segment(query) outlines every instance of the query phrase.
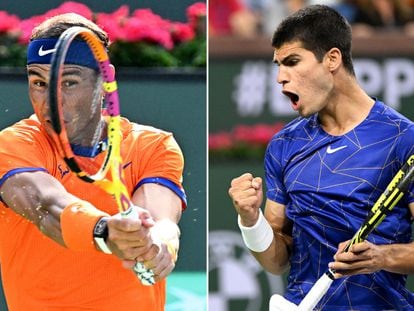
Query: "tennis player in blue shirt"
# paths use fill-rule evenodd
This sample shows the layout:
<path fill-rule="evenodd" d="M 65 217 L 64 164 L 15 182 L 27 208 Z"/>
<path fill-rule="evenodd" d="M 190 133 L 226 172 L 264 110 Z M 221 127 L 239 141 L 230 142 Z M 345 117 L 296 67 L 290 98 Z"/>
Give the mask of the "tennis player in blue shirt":
<path fill-rule="evenodd" d="M 358 84 L 354 72 L 351 55 L 351 28 L 343 17 L 327 6 L 316 5 L 304 8 L 285 19 L 275 31 L 272 41 L 274 49 L 274 63 L 280 67 L 276 81 L 282 85 L 284 94 L 290 98 L 292 107 L 300 116 L 275 135 L 269 143 L 265 157 L 266 198 L 264 216 L 260 208 L 263 201 L 262 179 L 246 173 L 232 180 L 229 193 L 239 217 L 239 226 L 246 244 L 263 268 L 274 274 L 280 274 L 290 268 L 285 298 L 298 305 L 316 281 L 329 267 L 337 271 L 336 280 L 318 305 L 317 310 L 352 310 L 367 311 L 390 310 L 414 310 L 414 296 L 405 286 L 407 275 L 414 273 L 414 245 L 411 241 L 411 221 L 414 214 L 414 190 L 412 184 L 408 193 L 365 242 L 353 245 L 348 253 L 340 253 L 346 244 L 364 221 L 371 207 L 406 160 L 414 151 L 414 123 L 380 101 L 369 97 Z"/>

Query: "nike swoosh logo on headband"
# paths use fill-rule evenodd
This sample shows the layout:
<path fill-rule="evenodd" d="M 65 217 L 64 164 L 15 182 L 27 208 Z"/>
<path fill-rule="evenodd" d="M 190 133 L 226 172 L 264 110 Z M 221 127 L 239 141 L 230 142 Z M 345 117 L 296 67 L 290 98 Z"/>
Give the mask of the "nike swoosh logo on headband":
<path fill-rule="evenodd" d="M 38 53 L 39 56 L 44 56 L 54 52 L 56 51 L 56 48 L 52 49 L 45 50 L 43 49 L 43 45 L 39 48 Z"/>

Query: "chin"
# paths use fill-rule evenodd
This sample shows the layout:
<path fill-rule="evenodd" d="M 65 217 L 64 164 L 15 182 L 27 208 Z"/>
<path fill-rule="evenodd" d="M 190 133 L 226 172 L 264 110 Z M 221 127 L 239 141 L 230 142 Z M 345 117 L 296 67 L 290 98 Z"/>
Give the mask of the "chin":
<path fill-rule="evenodd" d="M 300 116 L 305 118 L 309 117 L 315 113 L 307 112 L 309 111 L 300 110 L 298 111 Z"/>

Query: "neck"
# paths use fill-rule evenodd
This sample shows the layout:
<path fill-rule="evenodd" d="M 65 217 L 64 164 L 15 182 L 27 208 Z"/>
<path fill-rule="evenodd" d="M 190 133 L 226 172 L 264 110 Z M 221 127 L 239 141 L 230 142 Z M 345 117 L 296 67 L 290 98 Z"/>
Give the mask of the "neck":
<path fill-rule="evenodd" d="M 375 102 L 358 84 L 354 76 L 345 75 L 345 76 L 337 82 L 327 105 L 323 110 L 319 112 L 318 117 L 323 129 L 329 134 L 338 136 L 346 133 L 353 129 L 363 121 L 367 117 Z"/>

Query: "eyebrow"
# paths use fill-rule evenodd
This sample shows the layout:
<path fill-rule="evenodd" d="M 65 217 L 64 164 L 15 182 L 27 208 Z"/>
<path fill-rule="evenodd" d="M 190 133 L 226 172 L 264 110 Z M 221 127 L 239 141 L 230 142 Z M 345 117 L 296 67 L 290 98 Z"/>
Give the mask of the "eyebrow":
<path fill-rule="evenodd" d="M 292 53 L 294 54 L 291 54 L 281 60 L 280 62 L 275 59 L 273 61 L 276 65 L 280 66 L 280 64 L 285 64 L 289 62 L 292 58 L 296 57 L 300 57 L 300 55 L 296 53 Z"/>
<path fill-rule="evenodd" d="M 37 71 L 33 69 L 28 69 L 28 76 L 37 76 L 41 78 L 44 78 L 44 76 L 40 73 Z"/>
<path fill-rule="evenodd" d="M 81 76 L 81 71 L 78 69 L 68 69 L 70 70 L 65 70 L 62 74 L 62 76 L 74 75 Z M 44 75 L 33 69 L 28 69 L 28 76 L 36 76 L 44 79 L 45 77 Z"/>
<path fill-rule="evenodd" d="M 62 76 L 74 75 L 81 76 L 81 70 L 77 69 L 67 69 L 62 72 Z"/>

